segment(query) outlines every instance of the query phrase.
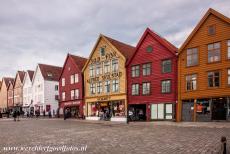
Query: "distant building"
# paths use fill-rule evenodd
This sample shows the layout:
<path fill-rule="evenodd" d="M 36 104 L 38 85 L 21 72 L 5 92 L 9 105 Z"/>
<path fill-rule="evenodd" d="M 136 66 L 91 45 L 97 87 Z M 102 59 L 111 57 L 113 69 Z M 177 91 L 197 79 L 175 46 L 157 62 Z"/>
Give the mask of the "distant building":
<path fill-rule="evenodd" d="M 8 101 L 7 102 L 9 111 L 12 112 L 14 107 L 14 90 L 13 85 L 14 87 L 14 81 L 12 82 L 11 80 L 8 85 L 7 92 L 8 93 L 7 97 Z"/>

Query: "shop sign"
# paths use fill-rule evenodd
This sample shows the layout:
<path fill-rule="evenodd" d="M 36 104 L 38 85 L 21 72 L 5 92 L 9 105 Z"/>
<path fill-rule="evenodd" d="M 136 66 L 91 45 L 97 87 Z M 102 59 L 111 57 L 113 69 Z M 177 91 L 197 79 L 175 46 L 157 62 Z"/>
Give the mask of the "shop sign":
<path fill-rule="evenodd" d="M 98 97 L 97 100 L 99 101 L 103 101 L 110 100 L 110 96 L 104 96 L 102 97 Z"/>
<path fill-rule="evenodd" d="M 76 105 L 80 105 L 80 101 L 75 101 L 73 102 L 68 102 L 64 103 L 64 106 Z"/>
<path fill-rule="evenodd" d="M 105 107 L 103 106 L 108 106 L 108 103 L 106 102 L 102 103 L 100 103 L 100 106 Z"/>
<path fill-rule="evenodd" d="M 104 54 L 106 55 L 102 57 L 102 60 L 105 61 L 110 60 L 114 58 L 118 58 L 118 56 L 116 52 L 114 51 L 112 52 Z M 91 60 L 91 64 L 93 64 L 101 61 L 101 58 L 99 57 L 95 57 L 97 58 L 92 58 Z"/>
<path fill-rule="evenodd" d="M 119 77 L 119 79 L 122 75 L 122 72 L 114 72 L 116 73 L 107 74 L 102 76 L 102 80 L 108 80 Z"/>
<path fill-rule="evenodd" d="M 99 77 L 96 77 L 88 79 L 87 80 L 88 83 L 94 82 L 98 82 L 99 81 Z"/>

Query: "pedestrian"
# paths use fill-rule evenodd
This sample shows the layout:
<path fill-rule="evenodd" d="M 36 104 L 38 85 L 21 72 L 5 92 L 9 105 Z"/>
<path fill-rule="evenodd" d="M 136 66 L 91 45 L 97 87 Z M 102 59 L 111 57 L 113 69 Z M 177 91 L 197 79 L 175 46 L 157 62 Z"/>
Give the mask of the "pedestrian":
<path fill-rule="evenodd" d="M 43 110 L 43 115 L 45 119 L 45 110 Z"/>
<path fill-rule="evenodd" d="M 67 109 L 64 109 L 64 120 L 66 120 L 67 116 Z"/>
<path fill-rule="evenodd" d="M 14 121 L 16 122 L 17 114 L 15 109 L 13 112 Z"/>
<path fill-rule="evenodd" d="M 2 118 L 2 114 L 0 110 L 0 118 Z"/>
<path fill-rule="evenodd" d="M 18 109 L 17 111 L 17 121 L 19 121 L 20 115 L 20 111 Z"/>
<path fill-rule="evenodd" d="M 55 110 L 53 108 L 53 117 L 55 117 Z"/>
<path fill-rule="evenodd" d="M 50 119 L 52 117 L 51 112 L 51 111 L 50 109 L 48 113 L 49 117 Z"/>

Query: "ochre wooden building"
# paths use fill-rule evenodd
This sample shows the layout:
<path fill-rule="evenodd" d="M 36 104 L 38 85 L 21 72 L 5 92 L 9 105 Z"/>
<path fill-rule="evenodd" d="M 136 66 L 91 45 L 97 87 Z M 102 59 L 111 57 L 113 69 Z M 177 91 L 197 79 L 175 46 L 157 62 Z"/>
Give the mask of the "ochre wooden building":
<path fill-rule="evenodd" d="M 178 71 L 178 113 L 177 111 L 178 116 L 177 121 L 201 121 L 224 120 L 228 120 L 229 116 L 230 100 L 230 19 L 227 17 L 210 8 L 195 28 L 183 44 L 179 50 Z"/>
<path fill-rule="evenodd" d="M 133 54 L 135 48 L 131 46 L 102 35 L 100 35 L 94 47 L 86 64 L 83 69 L 84 75 L 85 101 L 86 105 L 85 110 L 86 119 L 93 120 L 99 120 L 99 119 L 115 121 L 126 121 L 127 115 L 127 96 L 126 92 L 127 90 L 126 86 L 127 84 L 126 75 L 126 71 L 125 67 L 128 60 Z"/>

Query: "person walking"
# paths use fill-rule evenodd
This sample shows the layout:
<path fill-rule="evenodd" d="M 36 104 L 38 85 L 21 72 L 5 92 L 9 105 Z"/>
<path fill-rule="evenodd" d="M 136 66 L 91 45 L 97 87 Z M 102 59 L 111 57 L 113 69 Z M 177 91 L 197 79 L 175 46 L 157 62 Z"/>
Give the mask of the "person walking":
<path fill-rule="evenodd" d="M 13 112 L 13 117 L 15 122 L 16 122 L 17 114 L 15 109 Z"/>
<path fill-rule="evenodd" d="M 50 119 L 52 117 L 51 112 L 51 111 L 50 109 L 48 113 L 49 117 Z"/>
<path fill-rule="evenodd" d="M 43 110 L 43 115 L 45 119 L 45 110 Z"/>
<path fill-rule="evenodd" d="M 18 109 L 17 111 L 17 121 L 19 121 L 20 115 L 20 111 Z"/>

